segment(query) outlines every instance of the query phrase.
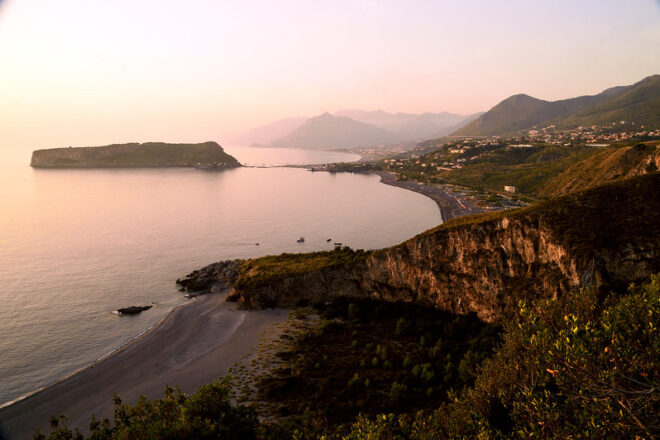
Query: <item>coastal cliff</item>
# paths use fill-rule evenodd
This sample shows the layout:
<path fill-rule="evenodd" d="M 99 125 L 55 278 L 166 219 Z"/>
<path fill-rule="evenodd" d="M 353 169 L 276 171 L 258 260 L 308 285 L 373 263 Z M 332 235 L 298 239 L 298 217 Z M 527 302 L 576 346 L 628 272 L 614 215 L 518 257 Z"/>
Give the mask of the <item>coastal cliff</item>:
<path fill-rule="evenodd" d="M 218 143 L 212 141 L 198 144 L 172 144 L 156 142 L 119 144 L 97 147 L 62 148 L 35 150 L 32 155 L 30 166 L 37 168 L 95 168 L 118 167 L 198 167 L 223 169 L 239 167 L 240 163 L 232 156 L 226 153 Z"/>
<path fill-rule="evenodd" d="M 399 245 L 381 250 L 365 252 L 347 249 L 309 254 L 286 254 L 249 260 L 215 263 L 214 270 L 220 274 L 229 263 L 238 269 L 221 279 L 205 274 L 205 285 L 194 284 L 200 277 L 194 273 L 178 282 L 184 290 L 209 290 L 217 282 L 234 285 L 230 298 L 247 308 L 284 307 L 330 300 L 339 296 L 364 297 L 421 304 L 460 314 L 474 312 L 484 321 L 495 321 L 507 316 L 520 299 L 563 296 L 578 288 L 593 287 L 600 290 L 621 289 L 632 281 L 637 283 L 660 269 L 660 174 L 653 173 L 553 199 L 538 205 L 517 210 L 485 214 L 454 220 L 419 235 Z"/>

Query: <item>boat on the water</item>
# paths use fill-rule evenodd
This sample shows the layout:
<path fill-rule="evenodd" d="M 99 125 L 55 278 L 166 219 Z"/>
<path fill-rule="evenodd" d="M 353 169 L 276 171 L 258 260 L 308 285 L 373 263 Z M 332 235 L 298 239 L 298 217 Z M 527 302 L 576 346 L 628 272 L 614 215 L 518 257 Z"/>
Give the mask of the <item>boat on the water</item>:
<path fill-rule="evenodd" d="M 299 243 L 301 243 L 305 241 L 304 236 L 303 238 L 302 236 L 298 238 L 297 241 Z"/>

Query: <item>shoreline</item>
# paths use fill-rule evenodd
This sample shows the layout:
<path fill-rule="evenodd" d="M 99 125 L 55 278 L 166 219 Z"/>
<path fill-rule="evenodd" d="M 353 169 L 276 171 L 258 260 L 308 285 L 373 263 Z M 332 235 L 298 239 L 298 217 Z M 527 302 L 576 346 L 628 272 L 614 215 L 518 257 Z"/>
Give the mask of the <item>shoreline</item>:
<path fill-rule="evenodd" d="M 235 303 L 226 302 L 226 293 L 199 296 L 193 302 L 176 307 L 158 323 L 128 343 L 91 364 L 9 404 L 0 409 L 0 439 L 31 439 L 36 426 L 48 433 L 50 415 L 64 414 L 69 418 L 68 425 L 70 429 L 77 427 L 86 433 L 91 415 L 95 414 L 99 420 L 113 415 L 113 394 L 117 392 L 125 403 L 134 404 L 141 394 L 151 399 L 161 397 L 166 385 L 180 386 L 184 393 L 191 394 L 201 386 L 227 374 L 228 370 L 258 344 L 262 333 L 287 317 L 288 311 L 282 309 L 238 311 Z"/>
<path fill-rule="evenodd" d="M 487 210 L 475 205 L 471 200 L 461 200 L 442 187 L 422 184 L 415 182 L 397 180 L 397 176 L 392 173 L 384 171 L 370 171 L 369 174 L 377 175 L 381 177 L 381 183 L 419 193 L 435 201 L 439 208 L 441 213 L 442 223 L 445 223 L 450 220 L 460 217 L 487 212 Z"/>
<path fill-rule="evenodd" d="M 144 337 L 159 326 L 166 320 L 176 311 L 180 308 L 194 304 L 192 302 L 176 306 L 157 322 L 128 341 L 122 344 L 96 359 L 89 364 L 79 368 L 56 379 L 50 383 L 28 392 L 12 400 L 10 400 L 0 404 L 0 416 L 2 411 L 2 410 L 15 404 L 27 399 L 36 394 L 48 388 L 66 380 L 121 351 L 132 344 L 137 342 L 140 338 Z M 0 417 L 0 434 L 2 434 L 2 420 Z M 0 436 L 0 440 L 4 440 L 3 437 Z"/>
<path fill-rule="evenodd" d="M 200 386 L 226 374 L 233 364 L 243 358 L 259 341 L 259 333 L 286 318 L 287 312 L 283 310 L 249 311 L 237 311 L 234 303 L 225 303 L 226 293 L 196 297 L 194 301 L 174 308 L 159 321 L 128 342 L 107 353 L 92 363 L 68 374 L 45 386 L 3 404 L 0 408 L 0 440 L 18 438 L 31 438 L 36 426 L 48 433 L 49 416 L 63 414 L 69 417 L 69 429 L 79 428 L 85 433 L 91 413 L 100 418 L 112 416 L 112 396 L 116 391 L 125 403 L 132 404 L 143 394 L 152 399 L 161 397 L 166 385 L 181 386 L 183 392 L 190 394 Z M 420 193 L 435 201 L 440 210 L 442 223 L 457 217 L 479 213 L 485 210 L 461 202 L 457 197 L 441 187 L 396 180 L 396 175 L 388 172 L 368 172 L 380 176 L 382 183 Z M 228 320 L 232 324 L 214 322 L 214 314 L 233 314 Z M 195 318 L 194 328 L 201 330 L 194 334 L 186 324 L 187 318 Z M 182 333 L 196 339 L 191 342 L 180 337 Z M 216 357 L 213 365 L 206 360 L 208 356 Z M 242 333 L 244 340 L 236 340 L 237 333 Z M 177 342 L 171 346 L 169 335 Z M 225 334 L 216 334 L 214 330 L 220 330 Z M 186 359 L 175 359 L 182 356 Z"/>

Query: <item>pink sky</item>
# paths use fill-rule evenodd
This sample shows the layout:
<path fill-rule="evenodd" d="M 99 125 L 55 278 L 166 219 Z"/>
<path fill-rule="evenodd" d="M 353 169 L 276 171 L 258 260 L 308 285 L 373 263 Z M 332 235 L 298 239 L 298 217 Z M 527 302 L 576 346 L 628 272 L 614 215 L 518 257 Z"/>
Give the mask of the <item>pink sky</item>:
<path fill-rule="evenodd" d="M 611 86 L 630 84 L 660 71 L 660 5 L 654 0 L 514 1 L 381 1 L 375 0 L 312 2 L 303 1 L 176 1 L 4 0 L 0 5 L 0 148 L 30 148 L 93 145 L 132 141 L 222 141 L 224 136 L 290 116 L 308 116 L 350 108 L 418 113 L 447 111 L 464 114 L 486 110 L 512 94 L 523 92 L 549 101 L 598 92 Z"/>

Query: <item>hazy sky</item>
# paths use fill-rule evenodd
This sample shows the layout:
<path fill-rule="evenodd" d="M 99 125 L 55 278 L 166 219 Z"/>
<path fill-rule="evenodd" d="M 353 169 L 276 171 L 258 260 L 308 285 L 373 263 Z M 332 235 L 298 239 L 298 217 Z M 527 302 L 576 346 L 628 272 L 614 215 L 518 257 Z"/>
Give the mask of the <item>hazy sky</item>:
<path fill-rule="evenodd" d="M 450 111 L 463 114 L 486 110 L 510 95 L 523 92 L 548 101 L 598 92 L 612 86 L 630 84 L 660 71 L 660 2 L 656 0 L 385 1 L 373 0 L 292 1 L 154 0 L 0 0 L 0 148 L 16 146 L 26 148 L 92 145 L 131 141 L 222 141 L 226 135 L 286 117 L 307 116 L 349 108 L 412 112 Z"/>

